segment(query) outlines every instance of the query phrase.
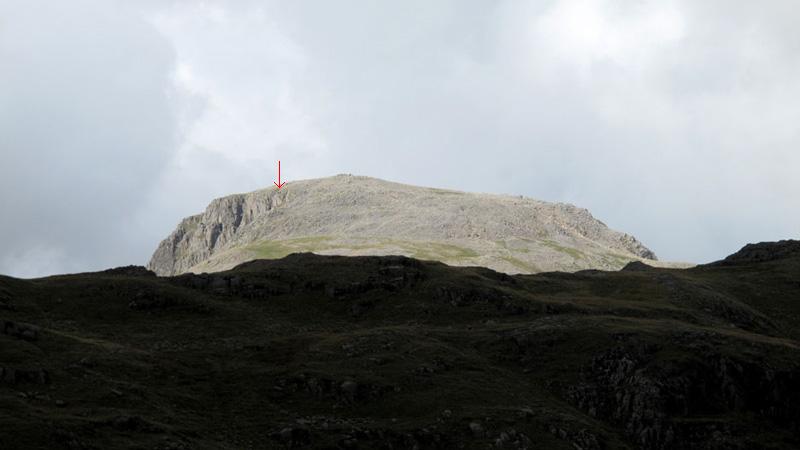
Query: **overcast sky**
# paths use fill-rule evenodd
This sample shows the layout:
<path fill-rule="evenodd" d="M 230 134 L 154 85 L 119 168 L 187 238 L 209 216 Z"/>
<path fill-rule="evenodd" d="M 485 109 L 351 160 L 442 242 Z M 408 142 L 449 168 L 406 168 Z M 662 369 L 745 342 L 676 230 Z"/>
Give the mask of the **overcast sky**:
<path fill-rule="evenodd" d="M 748 242 L 796 238 L 800 232 L 800 13 L 795 0 L 761 2 L 717 0 L 389 1 L 173 1 L 116 2 L 108 0 L 0 0 L 0 272 L 24 277 L 146 263 L 159 241 L 168 235 L 182 217 L 202 211 L 212 198 L 271 186 L 278 158 L 282 160 L 284 181 L 349 173 L 423 185 L 471 191 L 517 194 L 580 205 L 613 228 L 633 234 L 666 260 L 705 262 L 724 257 Z"/>

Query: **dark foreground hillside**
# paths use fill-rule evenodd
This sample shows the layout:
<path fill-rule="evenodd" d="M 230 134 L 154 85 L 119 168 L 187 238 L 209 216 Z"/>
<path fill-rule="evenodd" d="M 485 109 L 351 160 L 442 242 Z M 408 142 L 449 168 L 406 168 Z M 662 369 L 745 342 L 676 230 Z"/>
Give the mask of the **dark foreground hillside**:
<path fill-rule="evenodd" d="M 399 257 L 327 257 L 296 253 L 280 260 L 253 261 L 226 273 L 159 278 L 139 267 L 26 281 L 0 277 L 0 449 L 107 449 L 380 448 L 635 449 L 771 449 L 800 447 L 800 243 L 784 242 L 749 246 L 722 262 L 686 270 L 654 269 L 634 262 L 621 272 L 587 272 L 509 276 L 478 268 L 459 268 Z"/>

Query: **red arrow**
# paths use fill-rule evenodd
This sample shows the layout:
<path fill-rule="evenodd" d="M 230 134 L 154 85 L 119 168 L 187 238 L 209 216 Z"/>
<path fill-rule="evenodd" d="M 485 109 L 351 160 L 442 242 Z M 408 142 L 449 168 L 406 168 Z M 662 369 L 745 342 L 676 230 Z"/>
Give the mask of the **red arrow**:
<path fill-rule="evenodd" d="M 278 187 L 276 188 L 280 189 L 284 186 L 286 182 L 281 183 L 281 170 L 280 159 L 278 162 L 278 181 L 276 182 L 272 182 Z"/>

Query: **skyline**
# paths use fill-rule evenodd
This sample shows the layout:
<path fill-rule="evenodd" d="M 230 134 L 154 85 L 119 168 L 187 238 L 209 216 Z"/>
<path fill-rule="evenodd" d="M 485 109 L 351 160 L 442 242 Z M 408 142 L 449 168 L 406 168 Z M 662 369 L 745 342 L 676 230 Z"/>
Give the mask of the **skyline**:
<path fill-rule="evenodd" d="M 795 199 L 800 190 L 797 118 L 800 114 L 800 31 L 794 26 L 792 2 L 619 2 L 576 0 L 541 2 L 451 2 L 388 4 L 290 4 L 275 2 L 105 2 L 85 0 L 68 5 L 44 1 L 0 1 L 0 208 L 6 211 L 0 225 L 5 244 L 0 252 L 0 274 L 35 276 L 143 263 L 183 217 L 201 212 L 213 198 L 273 186 L 276 161 L 282 159 L 284 181 L 351 173 L 422 186 L 523 196 L 581 206 L 612 228 L 635 236 L 664 260 L 703 263 L 723 258 L 750 242 L 797 238 L 800 216 Z"/>

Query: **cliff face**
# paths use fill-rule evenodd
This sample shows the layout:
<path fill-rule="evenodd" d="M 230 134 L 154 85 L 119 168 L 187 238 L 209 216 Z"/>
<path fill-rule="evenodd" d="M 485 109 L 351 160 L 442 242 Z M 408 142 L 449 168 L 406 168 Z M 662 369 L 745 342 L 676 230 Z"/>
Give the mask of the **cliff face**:
<path fill-rule="evenodd" d="M 208 260 L 221 250 L 231 248 L 238 240 L 243 238 L 248 226 L 252 225 L 257 218 L 268 216 L 275 206 L 281 203 L 286 196 L 276 195 L 268 191 L 260 191 L 247 194 L 239 194 L 213 200 L 204 213 L 184 218 L 168 238 L 162 241 L 151 259 L 148 267 L 160 275 L 167 275 L 185 272 L 193 266 Z"/>
<path fill-rule="evenodd" d="M 226 270 L 248 260 L 281 257 L 290 253 L 308 251 L 322 254 L 375 255 L 397 254 L 440 261 L 453 265 L 478 265 L 509 273 L 532 273 L 552 270 L 619 269 L 632 260 L 656 260 L 655 255 L 632 236 L 612 230 L 594 218 L 587 210 L 566 204 L 549 203 L 521 197 L 469 193 L 404 185 L 366 177 L 341 176 L 288 183 L 282 190 L 270 189 L 229 196 L 212 201 L 204 213 L 184 219 L 173 233 L 159 245 L 148 267 L 160 275 L 172 275 L 186 272 Z"/>

